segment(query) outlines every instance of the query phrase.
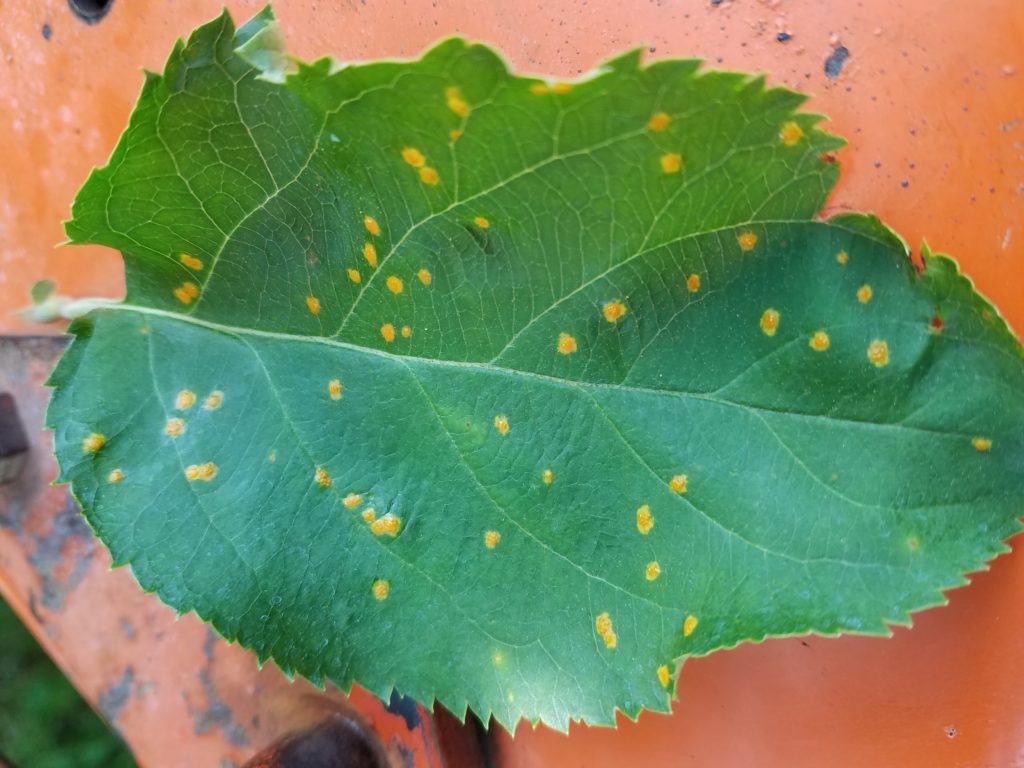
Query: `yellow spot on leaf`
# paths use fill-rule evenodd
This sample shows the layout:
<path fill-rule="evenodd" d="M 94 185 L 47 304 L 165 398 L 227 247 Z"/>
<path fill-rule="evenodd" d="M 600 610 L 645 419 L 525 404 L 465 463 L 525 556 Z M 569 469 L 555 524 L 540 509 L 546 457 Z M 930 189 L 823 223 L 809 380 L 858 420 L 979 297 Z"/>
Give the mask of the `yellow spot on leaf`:
<path fill-rule="evenodd" d="M 417 272 L 417 276 L 419 280 L 423 285 L 427 286 L 432 283 L 432 275 L 430 271 L 426 268 L 422 268 Z"/>
<path fill-rule="evenodd" d="M 676 153 L 666 153 L 660 157 L 660 164 L 662 172 L 668 174 L 678 173 L 682 167 L 682 158 L 680 154 Z"/>
<path fill-rule="evenodd" d="M 375 509 L 371 508 L 368 508 L 361 513 L 362 519 L 367 523 L 372 523 L 375 518 Z"/>
<path fill-rule="evenodd" d="M 817 352 L 824 352 L 830 347 L 830 339 L 827 333 L 823 330 L 819 330 L 813 334 L 808 343 L 811 349 Z"/>
<path fill-rule="evenodd" d="M 668 688 L 671 682 L 669 666 L 663 665 L 658 667 L 657 672 L 657 676 L 659 681 L 664 688 Z"/>
<path fill-rule="evenodd" d="M 82 448 L 84 453 L 96 453 L 105 445 L 106 439 L 104 435 L 97 433 L 90 433 L 82 442 Z"/>
<path fill-rule="evenodd" d="M 448 107 L 452 112 L 461 117 L 467 117 L 470 111 L 470 107 L 464 99 L 459 88 L 455 87 L 449 87 L 446 91 L 446 102 Z"/>
<path fill-rule="evenodd" d="M 550 469 L 545 469 L 542 473 L 542 479 L 543 483 L 547 485 L 551 485 L 554 479 L 554 472 Z"/>
<path fill-rule="evenodd" d="M 840 251 L 836 256 L 836 261 L 841 265 L 846 265 L 849 260 L 848 254 L 844 251 Z"/>
<path fill-rule="evenodd" d="M 326 470 L 321 467 L 316 467 L 315 472 L 315 481 L 320 487 L 329 488 L 332 484 L 332 480 Z"/>
<path fill-rule="evenodd" d="M 381 232 L 379 224 L 374 217 L 367 215 L 364 218 L 364 225 L 368 232 L 373 236 L 379 236 Z"/>
<path fill-rule="evenodd" d="M 410 338 L 412 335 L 412 331 L 411 326 L 405 325 L 401 328 L 400 332 L 403 338 Z"/>
<path fill-rule="evenodd" d="M 473 221 L 479 228 L 486 229 L 490 226 L 489 220 L 482 216 L 476 216 Z"/>
<path fill-rule="evenodd" d="M 336 401 L 342 399 L 342 392 L 343 388 L 339 379 L 331 379 L 328 384 L 328 390 L 330 398 Z"/>
<path fill-rule="evenodd" d="M 686 617 L 683 627 L 683 633 L 684 637 L 690 637 L 698 625 L 698 618 L 691 614 Z"/>
<path fill-rule="evenodd" d="M 659 112 L 652 115 L 647 125 L 648 129 L 653 131 L 660 132 L 662 131 L 670 124 L 671 120 L 670 116 L 663 112 Z"/>
<path fill-rule="evenodd" d="M 124 472 L 119 468 L 115 468 L 109 473 L 107 478 L 109 483 L 114 484 L 121 482 L 124 478 Z"/>
<path fill-rule="evenodd" d="M 217 466 L 212 462 L 208 462 L 200 465 L 191 465 L 186 468 L 184 472 L 187 479 L 191 481 L 201 480 L 208 482 L 214 479 L 218 472 Z"/>
<path fill-rule="evenodd" d="M 906 540 L 906 545 L 908 550 L 912 552 L 918 551 L 920 547 L 920 543 L 919 539 L 915 536 L 909 536 Z"/>
<path fill-rule="evenodd" d="M 343 498 L 342 502 L 345 507 L 349 509 L 353 509 L 359 506 L 362 502 L 362 495 L 354 493 L 349 493 Z"/>
<path fill-rule="evenodd" d="M 648 563 L 645 569 L 645 576 L 648 581 L 654 581 L 661 575 L 661 569 L 659 563 L 653 561 Z"/>
<path fill-rule="evenodd" d="M 347 271 L 347 276 L 352 282 L 357 284 L 361 283 L 361 275 L 358 270 L 350 267 Z"/>
<path fill-rule="evenodd" d="M 317 298 L 309 295 L 306 299 L 306 304 L 310 312 L 315 315 L 319 313 L 321 308 L 320 302 Z"/>
<path fill-rule="evenodd" d="M 269 453 L 267 458 L 270 463 L 275 463 L 277 459 L 277 453 L 276 449 L 272 449 Z"/>
<path fill-rule="evenodd" d="M 388 289 L 389 290 L 396 295 L 402 293 L 404 289 L 404 284 L 401 278 L 391 275 L 387 277 L 385 282 Z"/>
<path fill-rule="evenodd" d="M 175 407 L 180 410 L 185 410 L 190 408 L 196 403 L 196 397 L 195 393 L 189 390 L 181 390 L 177 395 L 175 399 Z"/>
<path fill-rule="evenodd" d="M 602 308 L 603 315 L 608 322 L 612 323 L 616 322 L 627 313 L 627 309 L 621 301 L 617 300 L 613 300 L 604 304 Z"/>
<path fill-rule="evenodd" d="M 373 582 L 372 589 L 373 596 L 379 601 L 383 601 L 388 597 L 390 586 L 389 581 L 378 579 Z"/>
<path fill-rule="evenodd" d="M 783 125 L 779 135 L 781 142 L 786 146 L 793 146 L 803 138 L 804 133 L 800 126 L 795 122 L 788 122 Z"/>
<path fill-rule="evenodd" d="M 881 368 L 888 364 L 889 360 L 889 351 L 887 343 L 883 340 L 875 339 L 869 345 L 867 351 L 867 356 L 870 362 L 876 367 Z"/>
<path fill-rule="evenodd" d="M 191 303 L 191 301 L 199 295 L 199 288 L 193 283 L 187 281 L 173 291 L 175 297 L 182 303 L 187 305 Z"/>
<path fill-rule="evenodd" d="M 462 135 L 462 131 L 457 129 L 452 129 L 449 133 L 450 140 L 453 142 L 457 141 Z"/>
<path fill-rule="evenodd" d="M 370 529 L 373 534 L 379 536 L 387 535 L 393 538 L 396 536 L 400 528 L 400 519 L 389 512 L 370 523 Z"/>
<path fill-rule="evenodd" d="M 554 84 L 551 89 L 554 93 L 559 94 L 564 94 L 569 93 L 572 89 L 572 84 L 563 82 Z"/>
<path fill-rule="evenodd" d="M 501 539 L 501 534 L 497 531 L 490 530 L 485 532 L 484 537 L 484 541 L 486 548 L 493 550 L 497 546 Z"/>
<path fill-rule="evenodd" d="M 671 478 L 668 484 L 671 490 L 679 494 L 684 494 L 687 492 L 688 476 L 684 474 L 678 474 Z"/>
<path fill-rule="evenodd" d="M 375 247 L 371 242 L 366 242 L 363 247 L 362 252 L 365 259 L 372 268 L 376 268 L 378 262 L 377 257 L 377 252 Z"/>
<path fill-rule="evenodd" d="M 381 326 L 380 331 L 381 335 L 387 343 L 393 342 L 395 338 L 395 329 L 392 323 L 387 323 Z"/>
<path fill-rule="evenodd" d="M 759 322 L 761 330 L 769 337 L 776 335 L 780 319 L 780 316 L 777 310 L 770 308 L 765 310 L 761 317 Z"/>
<path fill-rule="evenodd" d="M 499 650 L 493 653 L 491 658 L 492 662 L 495 666 L 499 666 L 503 665 L 505 660 L 503 655 Z"/>
<path fill-rule="evenodd" d="M 510 424 L 508 418 L 503 415 L 497 415 L 494 419 L 494 428 L 503 436 L 507 435 L 510 430 Z"/>
<path fill-rule="evenodd" d="M 699 292 L 701 285 L 701 279 L 699 275 L 693 272 L 687 279 L 687 288 L 689 292 L 694 293 Z"/>
<path fill-rule="evenodd" d="M 992 444 L 992 440 L 984 437 L 974 437 L 971 442 L 973 447 L 980 452 L 987 452 L 991 450 Z"/>
<path fill-rule="evenodd" d="M 177 438 L 185 432 L 186 426 L 183 419 L 175 417 L 167 419 L 164 430 L 165 434 L 173 438 Z"/>
<path fill-rule="evenodd" d="M 203 409 L 206 410 L 216 410 L 222 405 L 224 397 L 223 391 L 215 390 L 208 395 L 204 400 Z"/>
<path fill-rule="evenodd" d="M 549 87 L 545 84 L 541 83 L 535 83 L 530 85 L 530 91 L 535 95 L 547 95 L 550 91 Z"/>
<path fill-rule="evenodd" d="M 617 647 L 617 637 L 614 631 L 612 620 L 607 612 L 602 612 L 595 620 L 595 627 L 598 634 L 602 639 L 606 647 L 611 649 Z"/>
<path fill-rule="evenodd" d="M 738 244 L 742 251 L 748 252 L 754 249 L 758 241 L 758 235 L 750 230 L 739 235 L 737 239 Z"/>
<path fill-rule="evenodd" d="M 426 158 L 418 149 L 411 147 L 405 147 L 401 152 L 401 156 L 406 163 L 415 168 L 420 168 L 424 166 L 426 162 Z"/>
<path fill-rule="evenodd" d="M 649 505 L 645 504 L 637 509 L 636 514 L 636 526 L 639 532 L 644 535 L 648 534 L 654 526 L 654 518 L 651 512 Z"/>
<path fill-rule="evenodd" d="M 559 333 L 557 344 L 557 349 L 560 354 L 567 355 L 577 352 L 577 343 L 574 337 L 567 333 Z"/>
<path fill-rule="evenodd" d="M 422 182 L 429 185 L 436 185 L 439 183 L 440 179 L 438 172 L 434 168 L 427 166 L 419 169 L 419 177 Z"/>
<path fill-rule="evenodd" d="M 201 270 L 203 267 L 203 263 L 200 259 L 185 253 L 180 253 L 179 258 L 180 262 L 187 267 L 194 270 Z"/>
<path fill-rule="evenodd" d="M 860 303 L 865 304 L 871 300 L 873 295 L 873 291 L 870 285 L 866 284 L 858 288 L 857 297 Z"/>

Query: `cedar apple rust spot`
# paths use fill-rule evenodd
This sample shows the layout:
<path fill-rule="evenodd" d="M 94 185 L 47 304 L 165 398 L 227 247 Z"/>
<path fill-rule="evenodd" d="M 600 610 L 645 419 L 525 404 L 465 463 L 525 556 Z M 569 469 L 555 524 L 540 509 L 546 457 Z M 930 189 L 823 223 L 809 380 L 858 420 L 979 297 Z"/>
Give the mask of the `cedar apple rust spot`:
<path fill-rule="evenodd" d="M 628 312 L 625 306 L 620 300 L 614 300 L 605 303 L 602 308 L 603 315 L 608 322 L 615 323 L 624 316 Z"/>
<path fill-rule="evenodd" d="M 741 250 L 748 253 L 756 247 L 758 240 L 758 236 L 753 231 L 748 231 L 739 235 L 737 239 L 738 244 Z"/>
<path fill-rule="evenodd" d="M 780 316 L 777 310 L 770 308 L 765 310 L 760 319 L 759 323 L 760 327 L 764 334 L 770 337 L 774 336 L 778 328 Z"/>
<path fill-rule="evenodd" d="M 563 355 L 568 355 L 577 351 L 577 343 L 574 337 L 567 333 L 559 333 L 557 344 L 557 351 Z"/>
<path fill-rule="evenodd" d="M 368 232 L 373 236 L 379 236 L 381 232 L 380 226 L 374 217 L 368 215 L 364 217 L 364 225 Z"/>
<path fill-rule="evenodd" d="M 497 546 L 501 539 L 501 535 L 499 531 L 490 530 L 485 532 L 484 537 L 484 542 L 487 549 L 494 550 Z"/>
<path fill-rule="evenodd" d="M 508 418 L 504 415 L 497 415 L 494 419 L 494 427 L 502 436 L 506 436 L 510 431 L 510 424 Z"/>
<path fill-rule="evenodd" d="M 192 407 L 196 401 L 196 394 L 190 390 L 181 390 L 177 395 L 175 399 L 175 407 L 179 410 L 186 410 Z"/>
<path fill-rule="evenodd" d="M 650 510 L 649 505 L 645 504 L 637 509 L 636 514 L 636 525 L 637 529 L 641 534 L 646 535 L 654 528 L 654 518 Z"/>

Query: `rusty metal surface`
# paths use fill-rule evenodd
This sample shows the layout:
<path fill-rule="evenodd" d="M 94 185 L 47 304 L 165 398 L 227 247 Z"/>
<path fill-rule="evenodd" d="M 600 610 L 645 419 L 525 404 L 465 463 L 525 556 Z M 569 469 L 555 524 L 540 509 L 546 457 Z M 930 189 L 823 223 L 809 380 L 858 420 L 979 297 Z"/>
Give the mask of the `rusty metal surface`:
<path fill-rule="evenodd" d="M 283 735 L 340 715 L 377 733 L 392 768 L 440 768 L 443 764 L 439 736 L 429 713 L 414 703 L 396 696 L 387 705 L 356 686 L 348 698 L 335 689 L 324 693 L 302 680 L 289 681 L 272 663 L 258 669 L 254 656 L 237 646 L 229 645 L 191 614 L 179 617 L 154 596 L 144 594 L 128 569 L 111 570 L 108 553 L 94 538 L 65 487 L 49 485 L 57 473 L 48 435 L 42 428 L 48 392 L 42 385 L 65 345 L 64 337 L 0 337 L 0 392 L 12 393 L 32 444 L 25 467 L 13 482 L 0 486 L 0 591 L 84 696 L 125 738 L 141 765 L 162 768 L 205 766 L 228 768 L 239 766 Z"/>

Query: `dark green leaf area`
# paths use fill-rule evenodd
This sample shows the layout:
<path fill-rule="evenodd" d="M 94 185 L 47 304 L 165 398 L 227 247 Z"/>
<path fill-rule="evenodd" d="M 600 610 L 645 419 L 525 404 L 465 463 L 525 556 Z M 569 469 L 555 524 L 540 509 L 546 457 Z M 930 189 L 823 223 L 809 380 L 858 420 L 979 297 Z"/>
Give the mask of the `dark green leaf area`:
<path fill-rule="evenodd" d="M 1001 550 L 1024 505 L 1024 373 L 1018 345 L 947 259 L 930 257 L 922 277 L 883 229 L 865 218 L 856 224 L 770 223 L 719 229 L 623 258 L 539 307 L 494 349 L 486 325 L 450 316 L 475 360 L 437 359 L 382 342 L 386 350 L 130 305 L 95 313 L 76 327 L 77 339 L 57 371 L 51 413 L 63 472 L 117 563 L 130 563 L 141 583 L 179 610 L 194 610 L 226 636 L 314 680 L 356 681 L 385 696 L 392 688 L 512 725 L 520 716 L 564 727 L 571 718 L 610 724 L 616 708 L 635 716 L 643 707 L 665 711 L 678 659 L 770 635 L 851 632 L 881 634 L 919 608 L 943 602 L 942 592 Z M 420 286 L 477 305 L 488 300 L 478 285 Z"/>

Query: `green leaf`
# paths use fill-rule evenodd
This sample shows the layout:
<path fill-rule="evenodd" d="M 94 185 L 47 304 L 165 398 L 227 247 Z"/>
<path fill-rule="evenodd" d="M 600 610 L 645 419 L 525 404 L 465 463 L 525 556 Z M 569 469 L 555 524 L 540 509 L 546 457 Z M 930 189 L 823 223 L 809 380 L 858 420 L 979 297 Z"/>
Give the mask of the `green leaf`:
<path fill-rule="evenodd" d="M 30 297 L 33 304 L 36 305 L 41 304 L 51 297 L 55 291 L 56 285 L 54 281 L 47 279 L 35 281 L 30 288 Z"/>
<path fill-rule="evenodd" d="M 149 75 L 131 122 L 107 167 L 93 173 L 75 203 L 70 238 L 120 248 L 128 270 L 128 301 L 92 312 L 71 326 L 76 338 L 55 372 L 49 419 L 63 473 L 117 564 L 130 564 L 142 586 L 286 670 L 388 695 L 392 689 L 511 725 L 522 716 L 564 728 L 571 718 L 610 724 L 616 711 L 666 710 L 678 660 L 771 635 L 887 632 L 1002 550 L 1024 507 L 1024 367 L 1019 342 L 949 260 L 928 254 L 918 275 L 898 238 L 867 216 L 812 222 L 835 178 L 836 166 L 820 158 L 840 142 L 813 127 L 818 117 L 794 112 L 801 97 L 734 73 L 698 72 L 697 61 L 667 61 L 644 67 L 633 52 L 571 87 L 516 77 L 485 47 L 449 39 L 416 61 L 339 67 L 327 60 L 291 69 L 266 11 L 236 33 L 225 15 L 176 47 L 162 76 Z"/>

